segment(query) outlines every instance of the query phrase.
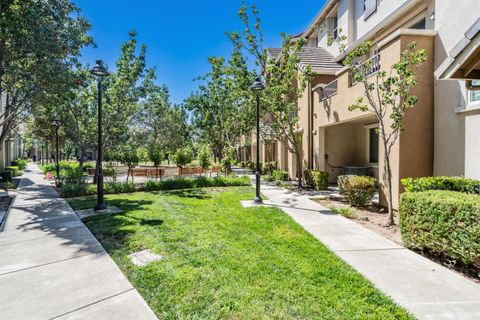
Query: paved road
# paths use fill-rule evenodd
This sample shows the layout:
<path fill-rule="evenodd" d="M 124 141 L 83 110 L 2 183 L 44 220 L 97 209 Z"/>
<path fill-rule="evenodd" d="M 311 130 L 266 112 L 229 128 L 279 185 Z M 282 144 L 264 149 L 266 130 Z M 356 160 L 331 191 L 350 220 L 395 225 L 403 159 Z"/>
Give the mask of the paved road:
<path fill-rule="evenodd" d="M 480 320 L 480 286 L 458 274 L 411 251 L 339 215 L 333 215 L 331 211 L 310 199 L 312 195 L 307 192 L 303 193 L 294 192 L 270 185 L 262 185 L 262 193 L 269 198 L 269 204 L 278 207 L 288 214 L 298 223 L 341 258 L 367 278 L 378 288 L 408 310 L 418 318 L 436 320 L 444 319 L 461 320 Z"/>
<path fill-rule="evenodd" d="M 30 164 L 27 168 L 18 188 L 14 202 L 5 222 L 4 230 L 0 232 L 0 319 L 110 319 L 158 319 L 99 243 L 66 203 L 43 178 L 35 164 Z"/>

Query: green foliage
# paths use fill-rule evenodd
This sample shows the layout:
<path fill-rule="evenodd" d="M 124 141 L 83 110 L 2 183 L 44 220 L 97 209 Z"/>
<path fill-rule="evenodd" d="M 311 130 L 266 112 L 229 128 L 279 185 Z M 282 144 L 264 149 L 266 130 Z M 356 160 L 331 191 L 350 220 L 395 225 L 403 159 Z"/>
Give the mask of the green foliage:
<path fill-rule="evenodd" d="M 58 183 L 65 184 L 81 184 L 85 183 L 85 177 L 82 168 L 77 164 L 79 163 L 72 163 L 71 165 L 67 166 L 64 165 L 60 171 L 60 181 L 58 181 Z"/>
<path fill-rule="evenodd" d="M 11 171 L 6 170 L 1 172 L 2 181 L 11 182 L 12 182 L 13 178 L 13 172 Z"/>
<path fill-rule="evenodd" d="M 410 315 L 312 236 L 280 209 L 267 206 L 252 208 L 243 208 L 239 202 L 254 198 L 253 189 L 248 186 L 219 189 L 192 189 L 154 193 L 148 192 L 106 196 L 106 202 L 123 210 L 125 214 L 101 215 L 84 219 L 85 223 L 136 288 L 141 288 L 151 308 L 163 319 L 366 319 L 399 320 L 414 319 Z M 128 258 L 131 253 L 145 249 L 165 257 L 144 267 L 135 267 Z M 76 210 L 94 207 L 96 198 L 70 199 L 69 204 Z"/>
<path fill-rule="evenodd" d="M 136 150 L 137 154 L 138 160 L 140 163 L 145 163 L 149 161 L 148 149 L 144 147 L 140 147 Z"/>
<path fill-rule="evenodd" d="M 455 191 L 474 194 L 480 194 L 480 180 L 476 180 L 463 177 L 454 177 L 437 176 L 433 177 L 411 178 L 401 179 L 401 181 L 405 188 L 406 192 L 419 192 L 431 190 L 440 190 Z"/>
<path fill-rule="evenodd" d="M 353 219 L 357 218 L 357 214 L 355 213 L 355 209 L 351 207 L 337 207 L 333 206 L 328 208 L 337 214 L 341 215 L 348 219 Z"/>
<path fill-rule="evenodd" d="M 277 168 L 277 163 L 276 161 L 272 161 L 270 162 L 266 162 L 263 166 L 262 171 L 264 175 L 272 175 L 274 170 L 278 169 Z"/>
<path fill-rule="evenodd" d="M 137 190 L 134 183 L 130 182 L 109 182 L 104 184 L 104 193 L 107 194 L 129 193 L 137 191 Z"/>
<path fill-rule="evenodd" d="M 273 170 L 272 175 L 274 179 L 274 180 L 279 181 L 288 181 L 289 179 L 289 174 L 287 171 L 279 170 Z"/>
<path fill-rule="evenodd" d="M 88 170 L 86 169 L 94 169 L 95 167 L 96 166 L 91 163 L 84 163 L 82 166 L 82 171 L 85 172 Z"/>
<path fill-rule="evenodd" d="M 5 171 L 10 171 L 12 172 L 12 176 L 14 177 L 18 176 L 20 171 L 18 166 L 5 166 Z"/>
<path fill-rule="evenodd" d="M 96 194 L 96 185 L 80 184 L 63 184 L 58 190 L 59 193 L 61 197 L 65 198 L 78 197 L 92 195 Z"/>
<path fill-rule="evenodd" d="M 409 192 L 402 194 L 399 208 L 401 233 L 406 246 L 413 249 L 421 250 L 455 260 L 467 265 L 472 265 L 480 270 L 480 196 L 456 192 L 435 190 L 423 192 Z"/>
<path fill-rule="evenodd" d="M 250 185 L 250 180 L 246 177 L 242 177 L 228 176 L 226 177 L 221 177 L 209 178 L 205 177 L 193 178 L 179 178 L 162 180 L 158 181 L 150 180 L 146 182 L 145 189 L 147 191 L 170 190 L 183 189 L 214 187 L 239 186 L 246 186 Z"/>
<path fill-rule="evenodd" d="M 186 148 L 181 148 L 183 149 L 179 149 L 174 155 L 173 160 L 176 165 L 180 168 L 184 168 L 185 167 L 192 162 L 192 156 L 190 150 Z"/>
<path fill-rule="evenodd" d="M 343 195 L 346 195 L 347 193 L 347 189 L 346 184 L 348 181 L 353 175 L 339 175 L 337 178 L 337 184 L 339 189 L 339 193 Z"/>
<path fill-rule="evenodd" d="M 200 150 L 198 156 L 199 165 L 204 171 L 210 167 L 211 163 L 211 150 L 209 146 L 207 145 L 205 145 L 200 148 Z"/>
<path fill-rule="evenodd" d="M 147 151 L 148 159 L 152 162 L 153 162 L 154 166 L 157 167 L 161 164 L 162 161 L 165 157 L 161 144 L 156 141 L 152 141 L 148 143 Z"/>
<path fill-rule="evenodd" d="M 307 183 L 307 184 L 311 185 L 314 190 L 324 190 L 328 189 L 329 183 L 328 181 L 329 175 L 327 172 L 325 172 L 317 170 L 305 170 L 304 172 L 304 176 Z"/>
<path fill-rule="evenodd" d="M 372 177 L 366 176 L 359 176 L 351 175 L 345 182 L 345 188 L 348 198 L 350 205 L 356 207 L 360 207 L 364 206 L 372 200 L 375 193 L 376 188 L 375 187 L 376 179 Z"/>
<path fill-rule="evenodd" d="M 28 161 L 24 159 L 17 159 L 16 162 L 17 167 L 18 165 L 19 170 L 24 170 L 28 163 Z"/>
<path fill-rule="evenodd" d="M 275 177 L 272 175 L 267 175 L 263 176 L 264 181 L 268 182 L 272 182 L 275 181 Z"/>
<path fill-rule="evenodd" d="M 232 147 L 228 147 L 224 149 L 224 155 L 222 159 L 222 168 L 226 175 L 227 174 L 231 172 L 231 167 L 234 161 L 235 151 L 236 150 Z"/>
<path fill-rule="evenodd" d="M 107 163 L 106 163 L 104 168 L 103 169 L 103 175 L 106 177 L 111 177 L 114 182 L 117 180 L 117 174 L 116 169 L 114 164 L 110 162 L 109 162 Z"/>

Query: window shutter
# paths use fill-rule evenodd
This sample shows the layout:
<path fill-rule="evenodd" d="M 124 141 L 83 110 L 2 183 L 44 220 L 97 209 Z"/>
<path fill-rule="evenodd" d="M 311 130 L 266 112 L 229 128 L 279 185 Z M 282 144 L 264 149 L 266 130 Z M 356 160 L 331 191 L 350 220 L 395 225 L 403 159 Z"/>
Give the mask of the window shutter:
<path fill-rule="evenodd" d="M 365 20 L 377 10 L 377 0 L 364 0 L 365 7 L 364 16 L 364 20 Z"/>

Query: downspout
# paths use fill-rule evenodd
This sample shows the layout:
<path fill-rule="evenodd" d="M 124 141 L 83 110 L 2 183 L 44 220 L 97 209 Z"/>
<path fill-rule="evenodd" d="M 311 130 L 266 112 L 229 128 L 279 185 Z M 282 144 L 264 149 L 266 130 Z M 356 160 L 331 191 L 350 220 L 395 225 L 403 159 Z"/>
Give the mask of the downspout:
<path fill-rule="evenodd" d="M 308 103 L 308 136 L 309 140 L 308 145 L 309 143 L 308 150 L 308 167 L 311 171 L 313 168 L 313 119 L 314 107 L 313 105 L 314 97 L 312 89 L 311 82 L 309 82 L 308 87 L 309 96 Z"/>

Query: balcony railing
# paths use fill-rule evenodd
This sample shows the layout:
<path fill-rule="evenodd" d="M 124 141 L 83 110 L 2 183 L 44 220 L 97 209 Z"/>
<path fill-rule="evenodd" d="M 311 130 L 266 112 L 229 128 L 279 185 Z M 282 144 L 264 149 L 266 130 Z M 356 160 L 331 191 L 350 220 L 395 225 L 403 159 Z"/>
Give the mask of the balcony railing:
<path fill-rule="evenodd" d="M 322 100 L 324 100 L 336 94 L 337 92 L 337 80 L 334 80 L 326 85 L 326 86 L 322 88 Z"/>
<path fill-rule="evenodd" d="M 380 70 L 381 65 L 380 64 L 380 56 L 379 52 L 376 52 L 373 56 L 359 65 L 354 72 L 360 72 L 361 75 L 365 78 L 366 78 L 376 73 Z M 351 83 L 353 85 L 356 83 L 355 78 L 352 74 Z"/>

